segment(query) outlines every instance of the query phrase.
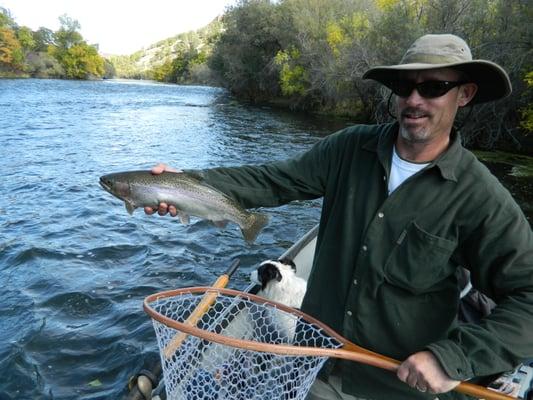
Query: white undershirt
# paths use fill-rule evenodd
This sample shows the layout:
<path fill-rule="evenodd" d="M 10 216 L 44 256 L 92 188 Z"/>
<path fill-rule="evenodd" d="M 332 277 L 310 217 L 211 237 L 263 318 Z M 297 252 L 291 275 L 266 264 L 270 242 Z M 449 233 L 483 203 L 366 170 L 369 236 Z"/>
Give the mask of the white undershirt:
<path fill-rule="evenodd" d="M 398 156 L 395 145 L 394 147 L 392 157 L 392 161 L 390 177 L 388 183 L 388 189 L 389 195 L 399 186 L 407 179 L 419 171 L 426 167 L 430 163 L 413 163 L 402 159 Z"/>

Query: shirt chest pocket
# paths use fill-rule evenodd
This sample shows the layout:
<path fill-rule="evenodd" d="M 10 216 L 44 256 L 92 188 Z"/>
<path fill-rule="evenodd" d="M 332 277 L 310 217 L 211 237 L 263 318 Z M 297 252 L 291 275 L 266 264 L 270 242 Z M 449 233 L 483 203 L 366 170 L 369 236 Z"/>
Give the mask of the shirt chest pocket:
<path fill-rule="evenodd" d="M 418 294 L 429 291 L 436 286 L 447 277 L 454 273 L 455 269 L 449 261 L 452 254 L 457 246 L 456 242 L 436 236 L 424 231 L 413 220 L 400 235 L 385 265 L 385 278 L 389 283 L 407 290 L 413 293 Z"/>

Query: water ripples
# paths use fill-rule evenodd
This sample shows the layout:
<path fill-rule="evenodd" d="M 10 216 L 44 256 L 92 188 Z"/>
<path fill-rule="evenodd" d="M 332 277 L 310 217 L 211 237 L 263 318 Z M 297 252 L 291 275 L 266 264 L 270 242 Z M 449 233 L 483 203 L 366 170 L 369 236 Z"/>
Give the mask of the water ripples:
<path fill-rule="evenodd" d="M 254 244 L 246 245 L 237 226 L 231 223 L 225 230 L 196 219 L 186 226 L 171 218 L 148 217 L 140 210 L 129 216 L 121 203 L 98 186 L 99 175 L 129 169 L 147 169 L 160 160 L 181 168 L 194 168 L 264 162 L 287 157 L 307 149 L 332 127 L 317 129 L 314 121 L 259 107 L 239 105 L 221 89 L 120 81 L 84 82 L 48 80 L 0 80 L 0 110 L 3 125 L 0 158 L 3 175 L 0 186 L 0 282 L 3 287 L 0 304 L 0 399 L 101 399 L 120 398 L 124 393 L 128 377 L 136 373 L 146 358 L 156 354 L 156 342 L 149 318 L 142 312 L 142 300 L 149 295 L 169 288 L 211 284 L 238 257 L 242 266 L 231 280 L 231 288 L 247 287 L 250 271 L 262 260 L 277 256 L 318 221 L 321 202 L 302 202 L 266 211 L 272 219 Z M 88 384 L 97 380 L 100 384 L 95 387 Z"/>

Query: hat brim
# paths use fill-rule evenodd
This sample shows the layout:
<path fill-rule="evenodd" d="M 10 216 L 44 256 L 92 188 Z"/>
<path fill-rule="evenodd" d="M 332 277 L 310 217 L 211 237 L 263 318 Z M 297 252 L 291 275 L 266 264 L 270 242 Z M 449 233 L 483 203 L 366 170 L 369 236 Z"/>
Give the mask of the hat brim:
<path fill-rule="evenodd" d="M 402 64 L 390 66 L 379 66 L 370 69 L 363 74 L 362 78 L 375 80 L 390 88 L 391 82 L 397 80 L 400 73 L 406 71 L 410 71 L 429 70 L 443 68 L 452 68 L 463 72 L 467 74 L 470 81 L 476 83 L 478 87 L 477 93 L 469 104 L 477 104 L 502 99 L 510 95 L 512 91 L 512 86 L 508 75 L 502 67 L 495 63 L 485 60 L 473 60 L 471 61 L 445 64 L 430 64 L 420 63 Z"/>

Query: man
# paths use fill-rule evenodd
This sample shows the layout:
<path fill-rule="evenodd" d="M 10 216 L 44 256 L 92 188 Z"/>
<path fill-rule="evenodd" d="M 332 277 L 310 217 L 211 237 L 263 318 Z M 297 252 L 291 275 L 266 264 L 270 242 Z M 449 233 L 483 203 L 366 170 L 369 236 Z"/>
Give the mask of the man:
<path fill-rule="evenodd" d="M 336 362 L 313 387 L 309 399 L 436 399 L 465 398 L 451 391 L 461 381 L 500 373 L 510 369 L 533 352 L 533 235 L 528 222 L 509 193 L 470 152 L 462 147 L 459 134 L 452 126 L 459 107 L 500 99 L 511 93 L 509 77 L 502 68 L 489 61 L 473 60 L 467 44 L 455 35 L 424 35 L 409 48 L 399 65 L 373 68 L 365 73 L 364 78 L 373 79 L 390 88 L 395 96 L 396 123 L 346 128 L 322 140 L 307 152 L 293 159 L 262 165 L 196 171 L 209 183 L 236 199 L 245 207 L 273 207 L 298 199 L 324 198 L 314 263 L 302 309 L 365 348 L 403 361 L 395 376 L 389 372 L 351 362 Z M 457 317 L 459 295 L 457 272 L 461 265 L 470 270 L 473 285 L 496 301 L 498 307 L 479 324 L 458 324 Z M 175 207 L 161 203 L 158 213 L 176 215 Z M 159 165 L 152 172 L 159 173 L 167 167 Z M 148 215 L 156 211 L 148 208 Z"/>

